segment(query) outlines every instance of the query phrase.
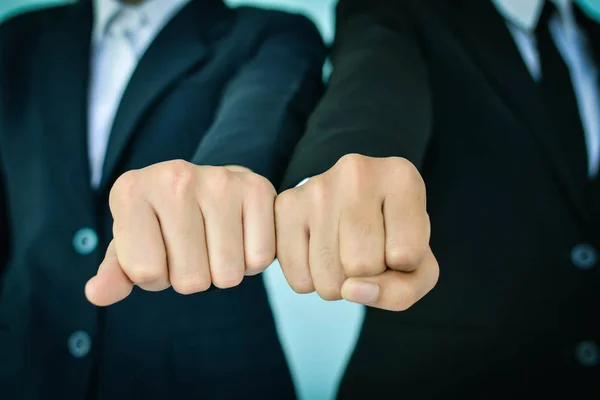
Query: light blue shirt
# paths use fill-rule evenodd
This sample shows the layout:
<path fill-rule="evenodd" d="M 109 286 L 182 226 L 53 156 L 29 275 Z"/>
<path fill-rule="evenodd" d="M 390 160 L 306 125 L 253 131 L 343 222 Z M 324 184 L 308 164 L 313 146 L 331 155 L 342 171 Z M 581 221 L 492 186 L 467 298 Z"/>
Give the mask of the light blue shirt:
<path fill-rule="evenodd" d="M 137 65 L 147 49 L 162 29 L 190 0 L 147 0 L 137 5 L 126 5 L 117 0 L 94 0 L 94 20 L 91 46 L 92 50 L 88 113 L 88 153 L 91 175 L 91 185 L 96 188 L 101 180 L 104 161 L 112 127 L 122 96 Z"/>

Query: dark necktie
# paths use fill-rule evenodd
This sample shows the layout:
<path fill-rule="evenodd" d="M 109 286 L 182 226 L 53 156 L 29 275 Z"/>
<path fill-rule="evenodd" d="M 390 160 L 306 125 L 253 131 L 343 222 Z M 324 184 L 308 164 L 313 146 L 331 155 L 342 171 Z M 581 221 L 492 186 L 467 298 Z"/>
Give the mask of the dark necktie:
<path fill-rule="evenodd" d="M 550 21 L 556 10 L 551 1 L 545 1 L 545 5 L 537 27 L 536 33 L 540 58 L 542 75 L 540 87 L 543 98 L 549 111 L 549 115 L 556 130 L 547 134 L 555 134 L 559 145 L 562 150 L 573 178 L 578 187 L 583 191 L 587 182 L 588 170 L 587 153 L 584 130 L 582 124 L 576 97 L 568 68 L 554 42 L 550 29 Z"/>

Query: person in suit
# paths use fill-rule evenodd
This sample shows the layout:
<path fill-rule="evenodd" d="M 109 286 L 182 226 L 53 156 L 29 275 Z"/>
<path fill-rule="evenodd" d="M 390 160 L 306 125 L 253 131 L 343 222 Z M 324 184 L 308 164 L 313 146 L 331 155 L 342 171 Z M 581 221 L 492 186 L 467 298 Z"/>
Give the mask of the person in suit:
<path fill-rule="evenodd" d="M 127 300 L 110 308 L 97 308 L 85 299 L 84 285 L 95 273 L 113 234 L 109 195 L 116 179 L 164 162 L 179 168 L 179 179 L 190 164 L 197 166 L 205 186 L 198 196 L 207 200 L 225 179 L 229 184 L 219 200 L 246 198 L 256 184 L 263 189 L 256 203 L 266 203 L 271 214 L 275 190 L 295 145 L 304 131 L 304 122 L 322 93 L 322 67 L 327 51 L 315 26 L 302 16 L 245 7 L 230 10 L 221 0 L 134 1 L 94 0 L 34 11 L 12 18 L 0 26 L 0 154 L 1 186 L 0 399 L 47 399 L 294 398 L 294 391 L 261 279 L 248 277 L 241 286 L 220 274 L 211 282 L 217 287 L 238 287 L 225 291 L 211 289 L 198 296 L 184 296 L 173 290 L 151 296 L 136 288 Z M 156 195 L 159 200 L 177 192 L 177 184 Z M 126 192 L 132 197 L 137 187 L 129 185 Z M 178 287 L 180 293 L 190 292 L 190 287 Z M 206 225 L 217 230 L 219 221 Z"/>
<path fill-rule="evenodd" d="M 600 90 L 598 81 L 600 28 L 581 3 L 568 1 L 392 0 L 340 0 L 337 10 L 337 31 L 332 55 L 333 71 L 327 91 L 309 122 L 308 131 L 298 145 L 285 178 L 284 188 L 292 187 L 305 178 L 329 172 L 338 159 L 348 153 L 363 153 L 363 164 L 358 171 L 392 156 L 404 157 L 418 168 L 427 187 L 427 209 L 432 225 L 431 247 L 442 268 L 441 278 L 434 291 L 404 313 L 391 313 L 368 307 L 361 335 L 339 390 L 339 399 L 390 398 L 447 399 L 524 399 L 560 395 L 572 398 L 594 398 L 600 396 L 600 322 L 596 316 L 600 302 L 600 183 L 597 172 L 600 149 Z M 371 180 L 394 186 L 407 184 L 390 170 L 371 175 Z"/>

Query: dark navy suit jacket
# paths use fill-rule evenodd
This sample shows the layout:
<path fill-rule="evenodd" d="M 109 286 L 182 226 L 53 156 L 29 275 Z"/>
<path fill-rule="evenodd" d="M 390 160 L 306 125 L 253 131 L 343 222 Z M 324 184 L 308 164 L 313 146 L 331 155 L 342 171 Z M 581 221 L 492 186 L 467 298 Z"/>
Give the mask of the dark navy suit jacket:
<path fill-rule="evenodd" d="M 84 284 L 94 274 L 111 237 L 112 222 L 107 196 L 115 179 L 128 170 L 172 159 L 184 159 L 203 165 L 241 164 L 269 178 L 276 186 L 303 131 L 305 121 L 321 95 L 325 47 L 314 25 L 301 16 L 251 8 L 229 9 L 219 0 L 196 0 L 181 10 L 159 34 L 143 57 L 126 90 L 112 129 L 100 189 L 91 190 L 86 145 L 87 94 L 93 9 L 90 1 L 32 12 L 11 19 L 0 27 L 0 270 L 0 398 L 5 400 L 38 399 L 118 399 L 287 398 L 295 396 L 261 278 L 249 278 L 237 289 L 182 296 L 172 291 L 146 293 L 137 290 L 122 303 L 102 310 L 91 305 L 84 297 Z"/>

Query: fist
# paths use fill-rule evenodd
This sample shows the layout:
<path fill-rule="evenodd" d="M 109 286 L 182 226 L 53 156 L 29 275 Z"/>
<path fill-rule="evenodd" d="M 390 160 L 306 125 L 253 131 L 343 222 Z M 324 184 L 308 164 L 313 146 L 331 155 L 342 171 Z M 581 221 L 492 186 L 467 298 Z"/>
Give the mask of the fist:
<path fill-rule="evenodd" d="M 99 306 L 108 306 L 129 296 L 134 284 L 147 291 L 161 291 L 170 287 L 184 295 L 205 291 L 212 285 L 222 289 L 237 286 L 245 276 L 258 274 L 273 262 L 276 251 L 273 207 L 276 191 L 268 180 L 242 167 L 218 167 L 198 166 L 182 161 L 171 161 L 126 173 L 117 180 L 110 193 L 110 207 L 114 220 L 112 241 L 96 276 L 89 281 L 86 287 L 86 295 L 91 302 Z"/>
<path fill-rule="evenodd" d="M 343 299 L 383 309 L 397 311 L 406 310 L 433 288 L 438 280 L 439 266 L 429 246 L 430 226 L 426 206 L 425 185 L 416 168 L 406 160 L 398 158 L 373 158 L 357 155 L 347 155 L 326 173 L 312 178 L 305 184 L 282 193 L 276 200 L 277 256 L 289 284 L 297 293 L 309 293 L 315 291 L 325 300 Z"/>

